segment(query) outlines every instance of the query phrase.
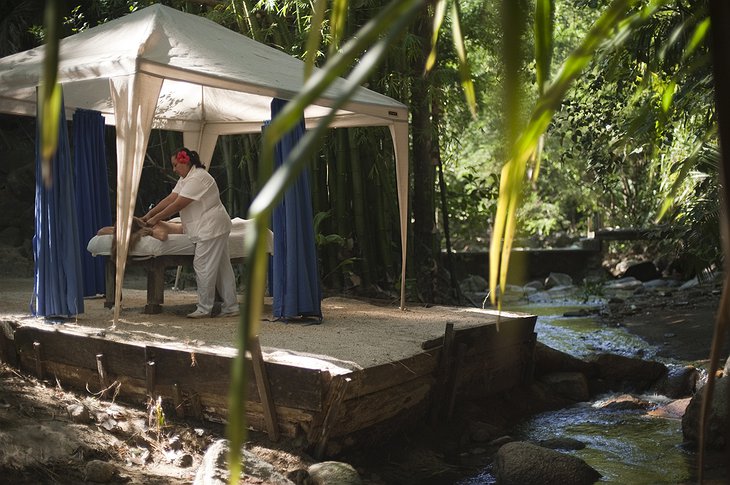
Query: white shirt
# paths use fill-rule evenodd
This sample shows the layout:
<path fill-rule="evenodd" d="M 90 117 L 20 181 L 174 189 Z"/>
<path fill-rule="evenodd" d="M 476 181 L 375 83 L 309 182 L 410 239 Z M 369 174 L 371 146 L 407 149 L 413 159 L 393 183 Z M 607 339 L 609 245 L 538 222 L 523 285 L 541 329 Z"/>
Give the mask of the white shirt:
<path fill-rule="evenodd" d="M 179 212 L 184 231 L 193 242 L 206 241 L 230 232 L 232 225 L 230 217 L 220 199 L 219 191 L 215 180 L 205 169 L 192 166 L 187 175 L 179 179 L 173 191 L 180 196 L 194 200 Z"/>

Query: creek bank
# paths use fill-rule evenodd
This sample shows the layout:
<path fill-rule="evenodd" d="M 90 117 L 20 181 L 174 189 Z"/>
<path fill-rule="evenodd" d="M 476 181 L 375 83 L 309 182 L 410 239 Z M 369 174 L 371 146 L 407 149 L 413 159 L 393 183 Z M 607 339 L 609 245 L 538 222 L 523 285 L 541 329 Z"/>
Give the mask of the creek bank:
<path fill-rule="evenodd" d="M 0 426 L 3 457 L 0 472 L 20 483 L 81 483 L 92 478 L 110 483 L 191 483 L 202 469 L 204 457 L 225 434 L 220 427 L 200 427 L 198 423 L 166 422 L 159 433 L 156 427 L 154 402 L 145 410 L 128 408 L 90 397 L 82 397 L 23 378 L 7 368 L 0 386 Z M 637 372 L 634 359 L 641 361 L 654 355 L 603 357 L 604 361 L 614 362 L 617 367 L 602 370 L 599 362 L 580 358 L 538 345 L 534 384 L 496 397 L 492 396 L 457 403 L 452 420 L 407 431 L 374 449 L 363 450 L 332 458 L 350 464 L 363 484 L 456 483 L 465 477 L 474 477 L 494 462 L 500 447 L 515 440 L 510 434 L 514 424 L 530 415 L 547 410 L 564 408 L 586 398 L 611 388 L 627 391 L 626 397 L 605 403 L 609 406 L 642 408 L 648 413 L 660 412 L 629 392 L 648 386 L 675 386 L 677 398 L 664 412 L 679 419 L 689 401 L 678 398 L 697 383 L 690 368 L 684 371 L 683 377 L 653 381 L 645 376 L 640 383 L 626 382 L 621 377 L 624 373 L 654 375 L 657 365 L 650 363 Z M 649 326 L 663 315 L 676 316 L 678 307 L 687 310 L 688 315 L 700 309 L 707 290 L 678 289 L 683 285 L 675 285 L 668 295 L 653 291 L 635 292 L 640 286 L 629 281 L 614 291 L 625 292 L 633 285 L 632 294 L 617 293 L 609 303 L 592 305 L 574 316 L 595 315 L 603 319 L 606 325 L 621 325 L 630 331 L 634 328 L 624 323 L 624 318 L 646 319 L 646 308 L 650 309 L 652 318 L 642 325 Z M 317 483 L 317 469 L 309 469 L 318 462 L 296 443 L 270 443 L 266 437 L 252 433 L 246 448 L 249 469 L 242 483 Z M 72 451 L 59 444 L 54 448 L 64 452 L 39 463 L 38 453 L 31 452 L 21 466 L 21 452 L 12 445 L 20 435 L 50 444 L 56 434 L 77 445 Z M 559 284 L 553 287 L 522 291 L 532 297 L 513 300 L 559 304 L 575 300 L 585 289 Z M 705 328 L 689 318 L 687 326 L 696 332 L 687 337 L 689 346 Z M 585 375 L 574 384 L 564 376 L 547 380 L 545 376 L 561 372 Z M 53 427 L 54 434 L 31 432 L 39 423 Z M 67 406 L 82 403 L 88 408 L 88 423 L 83 412 Z M 11 394 L 8 382 L 14 380 L 18 385 L 18 394 Z M 571 443 L 569 448 L 556 446 L 561 452 L 579 447 L 581 443 Z M 695 355 L 691 360 L 702 365 L 703 359 Z M 647 295 L 652 306 L 641 306 Z M 34 400 L 45 394 L 45 404 Z M 625 370 L 617 370 L 619 363 L 626 363 Z M 671 342 L 673 338 L 660 334 L 661 338 Z M 114 468 L 105 467 L 96 462 L 111 464 Z"/>

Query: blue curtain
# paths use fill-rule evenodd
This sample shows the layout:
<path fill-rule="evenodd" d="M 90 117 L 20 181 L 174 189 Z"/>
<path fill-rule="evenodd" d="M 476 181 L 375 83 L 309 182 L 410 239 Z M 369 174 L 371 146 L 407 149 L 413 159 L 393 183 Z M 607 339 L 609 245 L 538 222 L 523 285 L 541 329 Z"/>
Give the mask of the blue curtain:
<path fill-rule="evenodd" d="M 41 173 L 40 136 L 40 123 L 37 123 L 36 140 L 36 187 L 35 210 L 35 234 L 33 240 L 35 267 L 33 298 L 31 304 L 31 313 L 36 316 L 53 317 L 70 317 L 84 312 L 84 307 L 79 247 L 73 177 L 65 112 L 62 100 L 60 116 L 58 148 L 51 161 L 51 187 L 45 187 Z"/>
<path fill-rule="evenodd" d="M 313 317 L 321 322 L 321 288 L 319 279 L 313 223 L 312 199 L 307 170 L 304 170 L 294 184 L 285 193 L 282 202 L 273 210 L 272 225 L 274 236 L 274 251 L 271 278 L 273 293 L 273 316 L 277 319 L 288 320 L 304 317 Z M 284 136 L 276 146 L 275 157 L 275 167 L 281 166 L 295 145 L 303 137 L 305 130 L 303 117 L 295 128 Z M 274 98 L 271 104 L 271 115 L 273 119 L 285 105 L 286 101 Z"/>
<path fill-rule="evenodd" d="M 86 249 L 87 242 L 95 235 L 99 228 L 112 225 L 112 220 L 105 149 L 105 125 L 103 115 L 97 111 L 77 109 L 73 117 L 74 179 L 76 185 L 75 199 L 78 222 L 78 231 L 80 243 L 78 249 L 81 261 L 83 288 L 83 296 L 92 296 L 105 293 L 105 265 L 107 257 L 94 257 Z"/>

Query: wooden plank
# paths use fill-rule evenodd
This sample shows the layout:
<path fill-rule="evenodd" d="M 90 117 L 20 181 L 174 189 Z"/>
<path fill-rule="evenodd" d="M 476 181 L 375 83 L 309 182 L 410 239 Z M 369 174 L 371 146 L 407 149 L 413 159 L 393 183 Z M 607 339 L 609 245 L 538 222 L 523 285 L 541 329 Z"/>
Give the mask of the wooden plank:
<path fill-rule="evenodd" d="M 216 422 L 224 422 L 227 416 L 227 389 L 220 395 L 180 393 L 188 414 L 200 420 L 207 419 Z M 63 364 L 46 362 L 45 372 L 49 378 L 57 379 L 65 387 L 84 389 L 88 386 L 90 391 L 95 392 L 96 388 L 93 383 L 97 382 L 98 377 L 95 371 L 87 369 L 81 369 Z M 294 437 L 305 432 L 313 418 L 313 414 L 302 410 L 283 407 L 277 407 L 276 411 L 280 432 L 285 436 Z M 115 382 L 119 385 L 118 399 L 133 405 L 145 406 L 149 398 L 144 380 L 131 379 L 122 377 L 111 382 L 113 386 Z M 252 402 L 246 402 L 246 411 L 250 426 L 259 431 L 266 431 L 263 413 L 263 409 L 260 403 Z M 169 401 L 170 407 L 177 411 L 175 392 L 174 386 L 157 386 L 156 396 L 161 396 L 164 402 Z M 34 369 L 35 363 L 32 359 L 30 363 Z"/>
<path fill-rule="evenodd" d="M 342 376 L 338 376 L 332 380 L 332 383 L 325 408 L 326 412 L 325 416 L 316 438 L 312 444 L 314 444 L 314 458 L 321 459 L 325 451 L 327 443 L 333 427 L 343 411 L 342 406 L 343 399 L 346 393 L 346 390 L 351 381 L 350 377 Z"/>
<path fill-rule="evenodd" d="M 33 351 L 35 363 L 36 374 L 40 380 L 45 379 L 43 363 L 42 348 L 42 344 L 37 341 L 33 341 Z"/>
<path fill-rule="evenodd" d="M 428 375 L 404 383 L 394 388 L 389 388 L 361 397 L 344 401 L 343 406 L 343 411 L 340 418 L 332 428 L 330 435 L 332 438 L 344 435 L 367 428 L 399 414 L 411 410 L 428 397 L 434 382 L 433 376 Z M 421 417 L 413 416 L 416 420 Z M 427 412 L 424 406 L 423 413 Z"/>
<path fill-rule="evenodd" d="M 104 354 L 108 370 L 116 374 L 141 379 L 145 378 L 144 357 L 144 346 L 126 342 L 117 342 L 94 336 L 78 334 L 57 330 L 52 327 L 46 329 L 28 326 L 22 326 L 15 330 L 15 343 L 18 353 L 32 353 L 33 342 L 40 342 L 44 349 L 44 360 L 96 370 L 96 354 Z"/>
<path fill-rule="evenodd" d="M 429 416 L 432 425 L 437 424 L 442 407 L 448 381 L 451 371 L 453 357 L 454 327 L 453 323 L 449 321 L 446 325 L 440 359 L 438 368 L 436 370 L 436 379 L 433 390 L 431 394 L 431 402 Z"/>
<path fill-rule="evenodd" d="M 252 365 L 257 387 L 259 391 L 260 402 L 262 403 L 267 432 L 270 439 L 275 442 L 279 440 L 279 433 L 277 421 L 267 373 L 261 350 L 260 343 L 258 336 L 255 336 L 250 339 L 250 350 L 252 358 Z"/>
<path fill-rule="evenodd" d="M 157 371 L 157 385 L 171 385 L 175 383 L 186 389 L 193 389 L 201 393 L 217 393 L 228 389 L 232 362 L 231 357 L 195 351 L 188 351 L 148 345 L 147 349 L 149 356 L 155 360 Z M 269 380 L 272 399 L 275 404 L 317 411 L 322 409 L 321 369 L 307 369 L 285 364 L 266 362 L 266 372 Z M 249 385 L 248 394 L 250 400 L 260 401 L 260 395 L 253 371 L 252 363 L 249 356 L 246 364 Z"/>
<path fill-rule="evenodd" d="M 470 347 L 483 348 L 488 349 L 507 345 L 512 341 L 522 341 L 527 339 L 534 331 L 534 327 L 536 320 L 536 316 L 528 315 L 521 317 L 504 316 L 501 322 L 498 331 L 496 323 L 496 315 L 491 322 L 487 320 L 485 314 L 485 325 L 455 329 L 455 341 L 458 343 L 464 342 Z M 443 346 L 443 337 L 428 340 L 422 343 L 421 348 L 426 349 L 437 348 Z"/>
<path fill-rule="evenodd" d="M 465 343 L 459 343 L 456 348 L 456 352 L 453 366 L 451 367 L 450 384 L 448 392 L 448 404 L 446 418 L 448 422 L 452 418 L 461 376 L 464 372 L 465 358 L 467 347 Z"/>
<path fill-rule="evenodd" d="M 97 371 L 99 378 L 99 382 L 101 389 L 101 393 L 100 397 L 103 398 L 105 397 L 106 390 L 109 386 L 108 377 L 107 373 L 103 353 L 96 354 Z"/>
<path fill-rule="evenodd" d="M 353 380 L 347 389 L 345 399 L 350 399 L 396 386 L 402 383 L 433 373 L 438 364 L 441 352 L 440 348 L 425 352 L 398 361 L 387 363 L 353 372 L 347 376 Z"/>
<path fill-rule="evenodd" d="M 97 354 L 104 354 L 107 373 L 146 381 L 148 374 L 148 362 L 155 361 L 154 386 L 178 384 L 184 389 L 191 389 L 201 393 L 227 392 L 230 381 L 231 358 L 227 355 L 169 348 L 153 345 L 142 346 L 134 343 L 112 341 L 99 337 L 37 327 L 23 326 L 15 331 L 15 344 L 18 353 L 34 354 L 33 342 L 38 342 L 43 348 L 43 360 L 98 371 L 96 358 Z M 266 362 L 266 370 L 269 377 L 273 401 L 277 405 L 300 407 L 314 411 L 321 411 L 323 396 L 321 370 L 300 368 L 290 365 Z M 249 395 L 251 400 L 260 400 L 251 365 L 247 365 L 249 372 Z"/>
<path fill-rule="evenodd" d="M 639 240 L 645 240 L 660 239 L 665 236 L 660 229 L 661 228 L 605 228 L 594 230 L 594 238 L 599 240 L 616 241 Z"/>
<path fill-rule="evenodd" d="M 517 367 L 521 369 L 529 363 L 532 347 L 529 342 L 524 343 L 519 343 L 509 346 L 478 354 L 472 353 L 465 353 L 461 372 L 462 380 L 468 380 L 474 375 L 478 375 L 490 369 L 506 366 Z"/>

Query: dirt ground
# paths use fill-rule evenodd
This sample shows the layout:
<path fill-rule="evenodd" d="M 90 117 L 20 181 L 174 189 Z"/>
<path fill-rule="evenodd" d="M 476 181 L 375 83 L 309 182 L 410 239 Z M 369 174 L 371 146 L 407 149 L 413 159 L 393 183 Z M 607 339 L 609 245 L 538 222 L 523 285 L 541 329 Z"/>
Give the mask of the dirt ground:
<path fill-rule="evenodd" d="M 223 427 L 198 422 L 162 421 L 153 401 L 144 409 L 131 407 L 86 393 L 72 392 L 53 382 L 40 382 L 4 365 L 0 366 L 0 482 L 23 484 L 49 483 L 76 484 L 104 478 L 107 483 L 170 484 L 192 482 L 205 450 L 214 441 L 225 436 Z M 703 363 L 708 358 L 714 318 L 719 300 L 717 288 L 705 288 L 679 295 L 658 295 L 635 298 L 610 305 L 605 320 L 607 325 L 625 325 L 628 330 L 644 338 L 648 343 L 661 346 L 661 355 Z M 248 448 L 258 456 L 272 464 L 285 475 L 305 468 L 315 461 L 294 443 L 270 443 L 264 435 L 252 433 Z M 5 281 L 1 288 L 0 313 L 17 312 L 16 319 L 27 307 L 27 282 Z M 158 332 L 154 325 L 143 327 L 134 321 L 140 308 L 128 305 L 121 333 L 127 337 L 142 332 L 164 340 L 170 338 Z M 179 316 L 193 308 L 194 296 L 180 294 L 181 301 L 168 300 L 167 311 Z M 322 330 L 325 326 L 292 325 L 285 328 L 283 338 L 296 340 L 297 331 Z M 207 326 L 216 325 L 229 339 L 236 319 L 212 319 Z M 89 416 L 81 420 L 70 417 L 68 407 L 80 404 L 88 410 Z M 367 483 L 394 483 L 361 470 Z M 214 344 L 209 337 L 204 338 L 189 334 L 187 343 Z M 245 484 L 266 483 L 258 478 L 248 477 Z M 134 289 L 126 290 L 127 302 L 133 301 Z M 357 365 L 356 359 L 342 360 L 341 365 Z M 103 302 L 93 299 L 89 304 L 96 310 Z M 439 335 L 443 328 L 433 330 Z M 270 337 L 270 343 L 279 337 Z"/>
<path fill-rule="evenodd" d="M 622 325 L 630 332 L 638 336 L 659 349 L 658 356 L 697 363 L 703 365 L 708 361 L 713 337 L 716 317 L 720 299 L 721 285 L 717 283 L 698 287 L 686 291 L 663 294 L 646 293 L 636 295 L 622 302 L 609 303 L 604 321 L 608 325 Z M 726 338 L 720 355 L 724 358 L 720 364 L 722 366 L 730 353 L 730 339 Z"/>

